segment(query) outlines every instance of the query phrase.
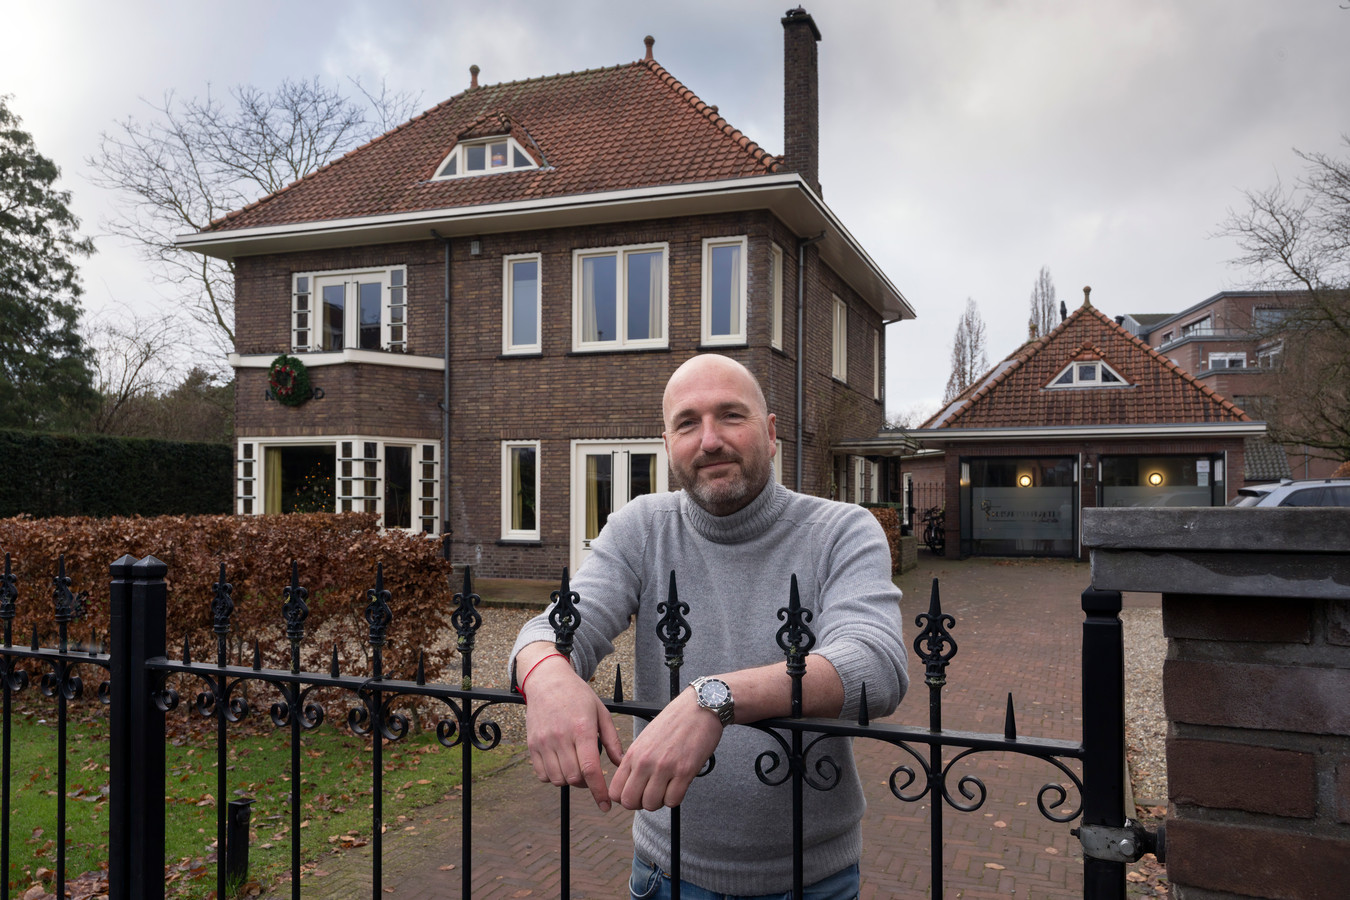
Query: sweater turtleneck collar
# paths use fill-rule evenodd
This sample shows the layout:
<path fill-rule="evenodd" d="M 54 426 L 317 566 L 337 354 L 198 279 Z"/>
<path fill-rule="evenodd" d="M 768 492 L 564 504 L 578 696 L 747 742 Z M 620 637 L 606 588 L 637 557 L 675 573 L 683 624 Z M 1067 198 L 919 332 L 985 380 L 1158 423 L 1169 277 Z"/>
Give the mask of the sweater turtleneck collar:
<path fill-rule="evenodd" d="M 713 515 L 694 502 L 687 491 L 683 492 L 682 505 L 684 516 L 697 533 L 709 541 L 724 544 L 737 543 L 755 538 L 769 529 L 778 519 L 788 503 L 790 492 L 776 481 L 771 472 L 770 477 L 762 491 L 749 505 L 734 513 L 724 516 Z"/>

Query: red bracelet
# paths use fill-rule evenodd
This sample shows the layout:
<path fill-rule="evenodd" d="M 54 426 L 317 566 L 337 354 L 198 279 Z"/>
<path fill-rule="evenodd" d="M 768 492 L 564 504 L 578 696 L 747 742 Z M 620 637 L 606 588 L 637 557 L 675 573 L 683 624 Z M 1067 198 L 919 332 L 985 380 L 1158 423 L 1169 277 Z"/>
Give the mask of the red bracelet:
<path fill-rule="evenodd" d="M 530 667 L 523 679 L 518 682 L 517 691 L 521 696 L 524 701 L 528 702 L 524 688 L 524 685 L 535 669 L 543 662 L 554 657 L 560 657 L 568 660 L 570 666 L 570 659 L 565 655 L 559 652 L 554 652 L 542 658 Z"/>

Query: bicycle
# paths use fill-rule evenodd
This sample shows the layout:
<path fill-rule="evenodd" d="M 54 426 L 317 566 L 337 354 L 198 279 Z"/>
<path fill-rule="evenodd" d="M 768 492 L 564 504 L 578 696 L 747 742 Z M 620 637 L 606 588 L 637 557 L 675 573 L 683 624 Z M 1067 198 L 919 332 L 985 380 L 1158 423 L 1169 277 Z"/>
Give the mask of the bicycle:
<path fill-rule="evenodd" d="M 931 507 L 924 512 L 923 517 L 925 525 L 923 537 L 924 543 L 933 554 L 940 556 L 945 555 L 945 510 L 940 507 Z"/>

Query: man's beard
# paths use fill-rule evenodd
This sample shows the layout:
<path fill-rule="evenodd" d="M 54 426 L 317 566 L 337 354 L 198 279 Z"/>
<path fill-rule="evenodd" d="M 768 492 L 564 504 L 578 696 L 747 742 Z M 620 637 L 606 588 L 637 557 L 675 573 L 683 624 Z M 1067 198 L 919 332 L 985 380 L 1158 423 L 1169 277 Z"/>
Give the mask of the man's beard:
<path fill-rule="evenodd" d="M 688 476 L 672 465 L 672 472 L 678 487 L 683 488 L 692 499 L 703 509 L 713 515 L 722 516 L 731 514 L 747 506 L 767 483 L 770 472 L 770 460 L 767 455 L 755 461 L 749 461 L 744 458 L 705 458 L 692 464 Z M 739 462 L 741 470 L 735 477 L 711 482 L 701 481 L 698 476 L 699 466 L 724 461 Z"/>

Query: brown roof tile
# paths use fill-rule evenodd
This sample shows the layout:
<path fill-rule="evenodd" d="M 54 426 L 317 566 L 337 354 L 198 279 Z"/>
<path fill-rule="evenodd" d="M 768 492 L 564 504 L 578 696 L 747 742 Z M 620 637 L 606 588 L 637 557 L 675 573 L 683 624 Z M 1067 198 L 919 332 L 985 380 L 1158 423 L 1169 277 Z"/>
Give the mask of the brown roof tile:
<path fill-rule="evenodd" d="M 1131 425 L 1251 421 L 1243 411 L 1167 359 L 1086 302 L 1046 336 L 1026 343 L 1003 360 L 953 402 L 925 423 L 923 428 L 998 428 L 1030 426 Z M 1124 378 L 1129 387 L 1047 389 L 1047 385 L 1073 360 L 1101 359 Z"/>
<path fill-rule="evenodd" d="M 473 88 L 455 96 L 294 183 L 211 224 L 207 232 L 486 204 L 764 175 L 778 171 L 780 161 L 732 126 L 655 61 L 645 60 L 612 67 Z M 438 181 L 429 180 L 458 139 L 507 132 L 545 164 L 544 168 Z"/>

